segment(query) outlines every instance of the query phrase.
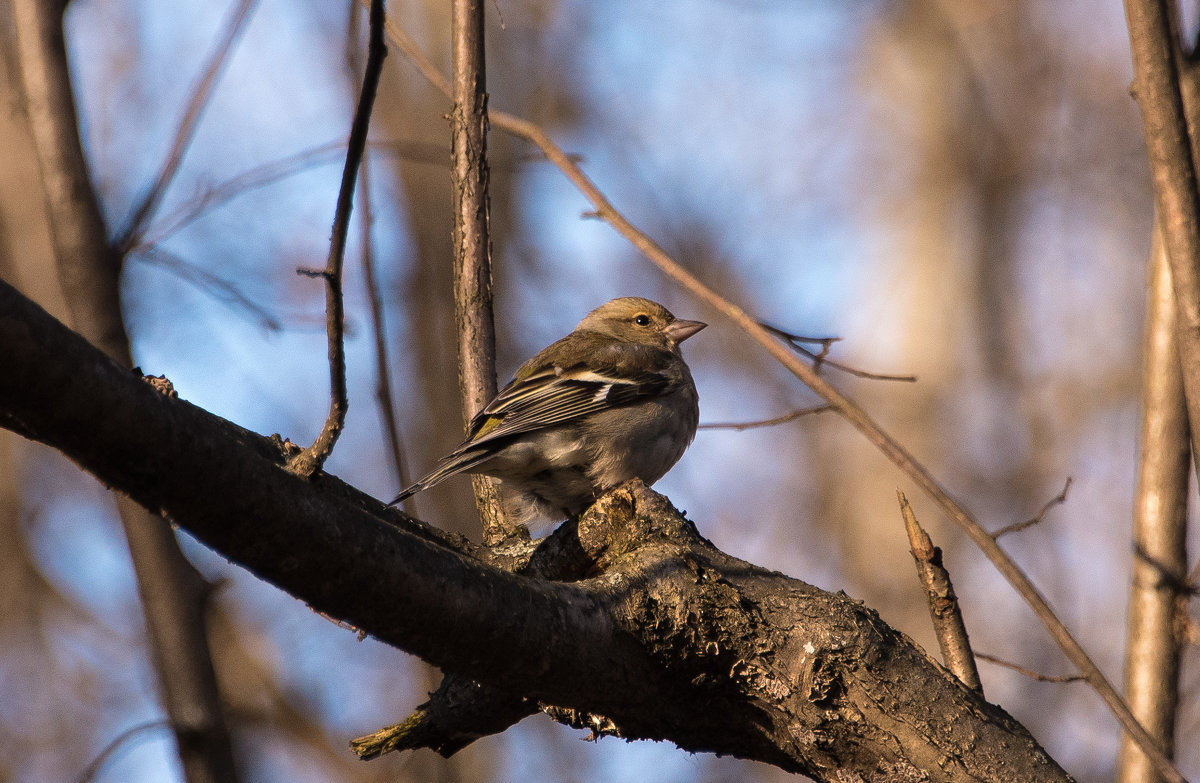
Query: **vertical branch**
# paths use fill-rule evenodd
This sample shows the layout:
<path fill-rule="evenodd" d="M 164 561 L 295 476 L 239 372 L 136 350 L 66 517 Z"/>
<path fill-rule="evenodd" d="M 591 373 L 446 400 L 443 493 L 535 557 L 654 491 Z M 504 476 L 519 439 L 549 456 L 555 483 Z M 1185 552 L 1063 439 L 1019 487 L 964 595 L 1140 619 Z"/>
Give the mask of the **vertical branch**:
<path fill-rule="evenodd" d="M 1134 557 L 1129 605 L 1125 667 L 1125 691 L 1131 710 L 1168 753 L 1172 755 L 1178 695 L 1181 642 L 1178 630 L 1186 594 L 1183 585 L 1187 564 L 1185 547 L 1189 457 L 1189 431 L 1176 341 L 1175 306 L 1170 267 L 1157 222 L 1152 241 L 1143 373 L 1142 445 L 1133 523 Z M 1151 783 L 1161 780 L 1144 754 L 1125 736 L 1121 746 L 1117 779 L 1123 783 Z"/>
<path fill-rule="evenodd" d="M 69 309 L 73 327 L 108 355 L 121 360 L 128 351 L 120 310 L 118 283 L 120 259 L 107 241 L 107 232 L 94 191 L 78 132 L 76 111 L 67 64 L 61 19 L 64 3 L 17 0 L 12 5 L 25 108 L 38 159 L 60 283 Z"/>
<path fill-rule="evenodd" d="M 66 4 L 31 0 L 16 0 L 13 10 L 24 96 L 42 180 L 59 275 L 76 330 L 123 366 L 132 366 L 130 346 L 121 317 L 119 294 L 120 255 L 110 244 L 81 145 L 60 16 Z M 163 520 L 121 494 L 116 501 L 135 572 L 149 639 L 150 652 L 186 779 L 190 783 L 225 783 L 237 779 L 229 736 L 219 696 L 208 640 L 205 613 L 209 587 L 183 556 L 172 531 Z"/>
<path fill-rule="evenodd" d="M 489 172 L 486 155 L 488 118 L 484 54 L 484 20 L 482 0 L 452 0 L 452 85 L 454 106 L 451 116 L 452 150 L 452 175 L 454 190 L 454 292 L 462 405 L 465 419 L 469 419 L 493 398 L 497 391 L 495 371 L 495 340 L 489 230 Z M 475 477 L 474 486 L 486 543 L 495 543 L 505 537 L 503 517 L 494 483 L 486 477 Z"/>
<path fill-rule="evenodd" d="M 1142 116 L 1147 151 L 1156 197 L 1157 213 L 1170 266 L 1176 302 L 1176 329 L 1193 453 L 1199 453 L 1197 439 L 1200 435 L 1200 201 L 1180 85 L 1179 52 L 1167 0 L 1124 0 L 1135 75 L 1134 88 Z"/>
<path fill-rule="evenodd" d="M 1200 193 L 1197 188 L 1194 133 L 1189 132 L 1185 107 L 1196 113 L 1195 85 L 1180 88 L 1184 59 L 1176 36 L 1175 9 L 1164 0 L 1124 0 L 1135 75 L 1134 87 L 1141 112 L 1156 201 L 1161 249 L 1154 253 L 1144 386 L 1143 451 L 1134 524 L 1136 546 L 1128 632 L 1130 636 L 1125 675 L 1132 705 L 1168 755 L 1172 752 L 1174 713 L 1177 701 L 1178 653 L 1173 627 L 1179 584 L 1169 585 L 1184 573 L 1186 558 L 1183 522 L 1186 500 L 1186 480 L 1181 481 L 1177 472 L 1187 472 L 1187 449 L 1173 439 L 1187 439 L 1193 455 L 1200 454 Z M 1119 771 L 1125 782 L 1156 780 L 1143 754 L 1123 744 Z M 1166 306 L 1160 297 L 1168 282 L 1173 292 L 1174 308 Z M 1175 346 L 1161 332 L 1173 318 Z M 1135 634 L 1149 634 L 1135 643 Z M 1168 365 L 1179 366 L 1178 376 Z"/>
<path fill-rule="evenodd" d="M 362 264 L 369 300 L 376 367 L 376 401 L 380 410 L 398 485 L 403 487 L 409 484 L 404 458 L 404 447 L 395 411 L 389 364 L 385 313 L 376 271 L 372 230 L 374 219 L 371 201 L 371 177 L 370 156 L 365 154 L 361 164 L 359 187 L 360 209 L 360 233 L 362 237 Z M 357 40 L 361 4 L 351 3 L 346 56 L 352 79 L 362 69 L 360 51 Z M 414 497 L 405 499 L 403 507 L 406 513 L 415 516 Z"/>
<path fill-rule="evenodd" d="M 331 452 L 344 426 L 348 403 L 346 388 L 344 342 L 344 308 L 342 292 L 342 269 L 358 169 L 365 150 L 370 118 L 386 52 L 383 33 L 385 14 L 383 0 L 371 0 L 368 53 L 361 91 L 352 123 L 346 158 L 339 190 L 327 264 L 323 271 L 300 270 L 302 274 L 320 277 L 326 282 L 326 320 L 331 391 L 330 407 L 325 424 L 312 445 L 295 456 L 290 463 L 291 469 L 299 475 L 310 476 L 320 468 Z"/>

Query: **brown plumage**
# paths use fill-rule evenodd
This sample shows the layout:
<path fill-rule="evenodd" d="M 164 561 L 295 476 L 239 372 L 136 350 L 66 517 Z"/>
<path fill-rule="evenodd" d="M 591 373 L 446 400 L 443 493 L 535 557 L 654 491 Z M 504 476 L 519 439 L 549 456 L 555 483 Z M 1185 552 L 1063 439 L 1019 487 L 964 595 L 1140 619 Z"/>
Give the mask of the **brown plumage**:
<path fill-rule="evenodd" d="M 630 297 L 611 300 L 588 314 L 573 332 L 544 349 L 519 368 L 513 380 L 470 422 L 465 442 L 441 460 L 435 469 L 399 494 L 393 504 L 458 473 L 480 473 L 498 478 L 509 518 L 525 524 L 561 520 L 584 509 L 601 493 L 635 477 L 652 485 L 677 462 L 695 435 L 699 416 L 697 392 L 689 369 L 680 354 L 679 344 L 705 327 L 701 322 L 676 319 L 665 307 L 647 299 Z"/>

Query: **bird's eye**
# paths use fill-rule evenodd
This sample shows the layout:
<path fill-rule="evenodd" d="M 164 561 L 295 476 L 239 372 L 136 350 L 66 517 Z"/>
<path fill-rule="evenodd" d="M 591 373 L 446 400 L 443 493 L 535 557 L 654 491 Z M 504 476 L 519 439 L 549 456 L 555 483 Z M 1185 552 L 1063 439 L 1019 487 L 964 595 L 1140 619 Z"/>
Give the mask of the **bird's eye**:
<path fill-rule="evenodd" d="M 633 319 L 634 323 L 640 326 L 645 326 L 649 325 L 651 320 L 649 316 L 645 314 L 639 314 Z"/>

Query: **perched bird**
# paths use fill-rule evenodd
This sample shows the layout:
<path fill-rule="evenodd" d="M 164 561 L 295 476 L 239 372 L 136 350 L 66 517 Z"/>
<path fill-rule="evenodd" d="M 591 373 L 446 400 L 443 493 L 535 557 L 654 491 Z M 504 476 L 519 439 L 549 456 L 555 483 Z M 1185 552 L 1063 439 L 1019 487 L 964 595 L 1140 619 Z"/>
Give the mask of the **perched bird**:
<path fill-rule="evenodd" d="M 699 419 L 698 395 L 689 369 L 682 358 L 679 344 L 707 326 L 702 322 L 676 319 L 665 307 L 647 299 L 631 297 L 611 300 L 589 313 L 570 334 L 544 349 L 519 368 L 513 380 L 469 422 L 467 439 L 439 462 L 435 470 L 399 493 L 393 504 L 459 473 L 480 473 L 499 479 L 502 501 L 510 520 L 524 525 L 558 521 L 584 510 L 598 495 L 634 477 L 652 485 L 677 462 L 695 435 Z"/>

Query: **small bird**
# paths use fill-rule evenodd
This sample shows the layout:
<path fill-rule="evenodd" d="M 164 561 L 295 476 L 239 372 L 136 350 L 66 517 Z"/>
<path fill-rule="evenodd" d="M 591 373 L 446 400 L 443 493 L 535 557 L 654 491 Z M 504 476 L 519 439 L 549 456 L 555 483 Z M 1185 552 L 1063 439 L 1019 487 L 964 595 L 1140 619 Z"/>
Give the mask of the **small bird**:
<path fill-rule="evenodd" d="M 698 393 L 678 345 L 707 326 L 703 322 L 677 319 L 664 306 L 644 298 L 628 297 L 611 300 L 589 313 L 570 334 L 544 349 L 520 367 L 512 380 L 469 422 L 467 438 L 428 474 L 404 490 L 392 501 L 393 505 L 458 473 L 480 473 L 499 479 L 504 510 L 512 522 L 529 525 L 562 520 L 583 510 L 599 495 L 634 477 L 652 485 L 678 461 L 696 434 L 699 416 Z"/>

